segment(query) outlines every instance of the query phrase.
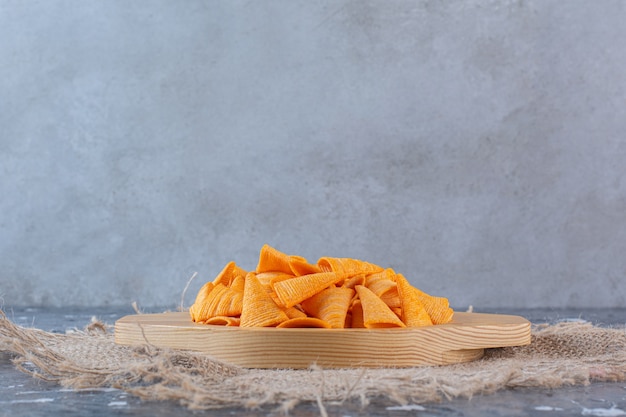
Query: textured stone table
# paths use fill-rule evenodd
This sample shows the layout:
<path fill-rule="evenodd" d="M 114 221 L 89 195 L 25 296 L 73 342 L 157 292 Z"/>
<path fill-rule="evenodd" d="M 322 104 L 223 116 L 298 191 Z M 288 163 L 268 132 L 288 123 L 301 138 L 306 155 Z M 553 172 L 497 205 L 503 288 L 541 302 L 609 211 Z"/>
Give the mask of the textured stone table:
<path fill-rule="evenodd" d="M 588 386 L 563 388 L 554 390 L 536 389 L 524 389 L 508 390 L 485 396 L 477 396 L 471 399 L 456 399 L 439 403 L 412 405 L 401 407 L 388 403 L 374 402 L 365 409 L 361 409 L 359 404 L 325 405 L 328 416 L 346 417 L 375 416 L 402 417 L 407 416 L 540 416 L 553 417 L 583 415 L 590 416 L 626 416 L 626 382 L 615 383 L 595 383 Z M 57 385 L 38 380 L 15 370 L 8 355 L 0 353 L 0 417 L 41 416 L 79 416 L 84 417 L 104 415 L 111 416 L 196 416 L 200 415 L 221 416 L 243 415 L 257 417 L 268 417 L 282 415 L 271 409 L 254 410 L 228 409 L 193 412 L 173 403 L 163 402 L 145 402 L 131 396 L 122 391 L 111 389 L 77 391 L 65 389 Z M 35 327 L 54 332 L 62 332 L 75 328 L 82 329 L 94 316 L 104 322 L 112 324 L 120 317 L 134 312 L 129 308 L 69 309 L 3 308 L 10 320 L 20 325 Z M 500 310 L 487 312 L 521 315 L 535 323 L 582 320 L 602 325 L 624 325 L 626 321 L 626 309 L 566 310 Z M 316 404 L 303 404 L 291 411 L 290 416 L 317 416 L 321 414 Z M 145 312 L 161 312 L 163 308 Z"/>

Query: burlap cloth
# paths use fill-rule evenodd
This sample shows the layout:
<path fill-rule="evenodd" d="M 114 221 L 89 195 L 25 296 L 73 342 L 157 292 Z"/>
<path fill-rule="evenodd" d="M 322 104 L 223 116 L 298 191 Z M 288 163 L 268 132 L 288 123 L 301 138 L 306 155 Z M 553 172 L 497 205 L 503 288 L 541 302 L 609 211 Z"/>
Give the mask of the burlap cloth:
<path fill-rule="evenodd" d="M 568 385 L 581 385 L 596 381 L 626 381 L 626 332 L 624 328 L 605 328 L 586 323 L 562 323 L 551 325 L 533 325 L 532 342 L 529 346 L 487 350 L 483 359 L 470 363 L 446 366 L 399 369 L 323 369 L 313 366 L 306 370 L 265 370 L 245 369 L 218 361 L 204 355 L 145 346 L 133 348 L 114 344 L 112 327 L 96 321 L 83 330 L 59 334 L 15 325 L 0 310 L 0 351 L 8 352 L 17 368 L 36 377 L 76 389 L 103 387 L 117 388 L 146 400 L 168 400 L 177 402 L 192 409 L 275 406 L 286 411 L 301 402 L 315 402 L 319 405 L 355 401 L 366 405 L 373 399 L 399 404 L 428 402 L 457 397 L 470 397 L 516 387 L 533 387 L 552 388 Z"/>

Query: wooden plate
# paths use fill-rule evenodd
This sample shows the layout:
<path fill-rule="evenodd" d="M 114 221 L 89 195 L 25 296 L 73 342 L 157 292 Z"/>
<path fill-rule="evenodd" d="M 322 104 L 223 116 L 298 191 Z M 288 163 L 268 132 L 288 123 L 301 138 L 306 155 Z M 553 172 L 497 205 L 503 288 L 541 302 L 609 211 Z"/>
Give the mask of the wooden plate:
<path fill-rule="evenodd" d="M 342 368 L 349 367 L 409 367 L 425 365 L 443 365 L 471 361 L 481 358 L 485 348 L 525 345 L 530 343 L 530 322 L 522 317 L 507 315 L 456 312 L 451 323 L 440 325 L 416 328 L 364 329 L 272 328 L 242 328 L 200 324 L 194 323 L 186 312 L 131 315 L 119 319 L 115 325 L 115 342 L 124 345 L 150 345 L 203 352 L 220 360 L 248 368 L 306 368 L 313 364 L 324 367 Z"/>

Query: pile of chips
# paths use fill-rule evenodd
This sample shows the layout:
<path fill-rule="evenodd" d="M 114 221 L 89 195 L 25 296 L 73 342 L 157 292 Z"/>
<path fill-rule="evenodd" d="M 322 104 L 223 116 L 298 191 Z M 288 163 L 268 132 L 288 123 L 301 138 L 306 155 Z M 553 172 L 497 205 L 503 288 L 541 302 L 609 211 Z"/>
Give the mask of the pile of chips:
<path fill-rule="evenodd" d="M 412 286 L 402 274 L 397 274 L 390 268 L 385 269 L 377 265 L 356 259 L 323 257 L 314 265 L 301 256 L 285 254 L 268 245 L 264 245 L 261 250 L 258 264 L 255 271 L 248 272 L 230 261 L 214 280 L 203 285 L 189 311 L 192 321 L 205 324 L 246 327 L 367 328 L 414 327 L 446 323 L 452 320 L 453 312 L 446 298 L 431 296 Z"/>

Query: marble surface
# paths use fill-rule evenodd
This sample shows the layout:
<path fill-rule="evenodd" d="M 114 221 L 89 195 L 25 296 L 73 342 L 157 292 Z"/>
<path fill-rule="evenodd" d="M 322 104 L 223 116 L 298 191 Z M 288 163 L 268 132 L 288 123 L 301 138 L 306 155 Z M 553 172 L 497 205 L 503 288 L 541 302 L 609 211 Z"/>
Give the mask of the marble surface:
<path fill-rule="evenodd" d="M 609 417 L 626 415 L 626 382 L 614 383 L 594 383 L 588 386 L 566 387 L 559 389 L 519 389 L 502 391 L 492 395 L 478 396 L 471 399 L 455 399 L 438 403 L 410 404 L 402 407 L 381 401 L 373 401 L 365 410 L 359 404 L 325 405 L 327 416 L 347 417 L 376 416 L 394 417 L 415 416 L 482 416 L 536 416 L 555 417 L 580 415 Z M 78 391 L 66 389 L 55 384 L 34 379 L 13 369 L 9 355 L 0 353 L 0 417 L 65 416 L 167 416 L 176 415 L 181 417 L 202 415 L 219 416 L 245 415 L 255 417 L 268 417 L 282 415 L 271 408 L 258 410 L 226 409 L 199 412 L 188 410 L 174 403 L 164 402 L 145 402 L 116 389 L 103 389 Z M 111 308 L 92 309 L 8 308 L 4 310 L 12 321 L 24 326 L 31 326 L 54 332 L 64 332 L 71 329 L 84 327 L 94 317 L 111 324 L 120 317 L 134 312 L 129 308 Z M 486 312 L 522 315 L 535 323 L 584 320 L 601 325 L 624 325 L 626 321 L 626 309 L 601 309 L 567 310 L 537 309 L 533 310 L 496 310 Z M 291 411 L 289 415 L 302 417 L 323 415 L 316 404 L 302 404 Z M 159 312 L 164 310 L 156 309 L 148 312 Z"/>

